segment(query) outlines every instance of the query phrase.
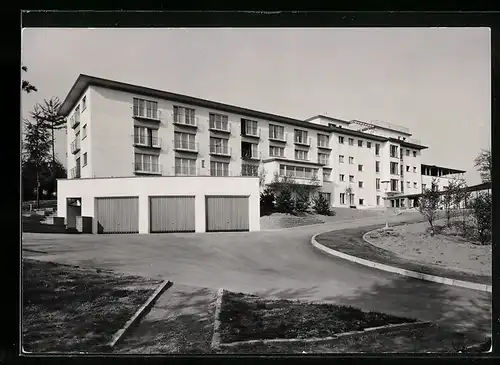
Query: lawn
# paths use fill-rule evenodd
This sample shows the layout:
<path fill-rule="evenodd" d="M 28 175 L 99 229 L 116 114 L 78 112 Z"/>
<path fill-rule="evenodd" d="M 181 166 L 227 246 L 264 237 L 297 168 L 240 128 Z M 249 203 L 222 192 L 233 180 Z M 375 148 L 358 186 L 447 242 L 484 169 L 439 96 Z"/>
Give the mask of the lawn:
<path fill-rule="evenodd" d="M 23 305 L 22 322 L 22 343 L 24 351 L 31 352 L 97 352 L 106 350 L 105 345 L 110 341 L 115 332 L 121 328 L 153 292 L 159 281 L 138 277 L 122 276 L 112 273 L 45 262 L 23 259 L 22 268 L 22 301 Z"/>
<path fill-rule="evenodd" d="M 316 304 L 296 302 L 281 300 L 266 300 L 255 296 L 238 293 L 224 292 L 221 308 L 220 319 L 221 323 L 220 332 L 222 343 L 252 340 L 277 339 L 298 339 L 327 337 L 344 332 L 357 331 L 372 327 L 411 322 L 415 322 L 415 319 L 403 318 L 376 312 L 365 312 L 352 307 L 329 304 Z"/>

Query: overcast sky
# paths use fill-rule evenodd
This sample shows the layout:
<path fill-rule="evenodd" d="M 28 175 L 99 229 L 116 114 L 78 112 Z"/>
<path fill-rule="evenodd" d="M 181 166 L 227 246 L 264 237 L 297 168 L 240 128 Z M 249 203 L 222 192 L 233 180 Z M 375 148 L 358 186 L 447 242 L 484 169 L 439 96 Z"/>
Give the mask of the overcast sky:
<path fill-rule="evenodd" d="M 203 98 L 304 120 L 319 113 L 342 119 L 380 120 L 408 127 L 413 136 L 430 148 L 423 151 L 422 162 L 467 170 L 466 178 L 469 185 L 481 182 L 472 162 L 482 148 L 489 148 L 491 139 L 490 30 L 485 28 L 472 28 L 284 29 L 59 29 L 27 28 L 22 32 L 22 61 L 29 71 L 22 76 L 37 87 L 39 92 L 22 96 L 22 111 L 25 116 L 34 104 L 54 95 L 63 100 L 77 77 L 81 73 Z M 61 159 L 65 159 L 64 132 L 59 132 L 56 149 Z"/>

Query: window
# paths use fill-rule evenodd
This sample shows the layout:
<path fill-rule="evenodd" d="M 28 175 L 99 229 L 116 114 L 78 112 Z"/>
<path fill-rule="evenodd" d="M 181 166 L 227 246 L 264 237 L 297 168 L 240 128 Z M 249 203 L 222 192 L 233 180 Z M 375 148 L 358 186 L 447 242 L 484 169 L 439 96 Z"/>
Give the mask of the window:
<path fill-rule="evenodd" d="M 358 165 L 358 171 L 363 171 L 363 165 L 359 164 Z"/>
<path fill-rule="evenodd" d="M 159 119 L 158 107 L 158 103 L 154 101 L 147 100 L 143 99 L 135 98 L 133 100 L 133 116 L 151 119 L 155 119 L 155 120 Z"/>
<path fill-rule="evenodd" d="M 380 205 L 380 196 L 376 196 L 376 204 L 377 206 Z"/>
<path fill-rule="evenodd" d="M 408 149 L 406 149 L 406 156 L 409 156 L 410 154 L 410 150 Z"/>
<path fill-rule="evenodd" d="M 380 178 L 376 178 L 376 190 L 380 190 Z"/>
<path fill-rule="evenodd" d="M 79 105 L 75 108 L 74 117 L 74 121 L 75 119 L 74 124 L 75 126 L 79 124 L 80 122 L 80 107 Z"/>
<path fill-rule="evenodd" d="M 174 106 L 173 108 L 174 112 L 173 117 L 174 115 L 174 123 L 190 125 L 196 125 L 195 118 L 195 109 L 182 107 L 180 106 Z"/>
<path fill-rule="evenodd" d="M 327 204 L 331 204 L 331 193 L 326 192 L 322 192 L 320 193 L 324 199 L 329 203 Z"/>
<path fill-rule="evenodd" d="M 416 173 L 417 171 L 417 167 L 414 166 L 413 168 L 413 172 Z"/>
<path fill-rule="evenodd" d="M 367 140 L 366 147 L 369 149 L 371 149 L 371 142 L 368 142 Z"/>
<path fill-rule="evenodd" d="M 86 138 L 87 136 L 87 124 L 85 124 L 84 126 L 83 124 L 82 131 L 82 140 Z"/>
<path fill-rule="evenodd" d="M 396 179 L 392 179 L 390 180 L 391 182 L 391 191 L 398 191 L 398 180 Z"/>
<path fill-rule="evenodd" d="M 397 158 L 397 151 L 398 147 L 394 145 L 390 145 L 390 157 Z"/>
<path fill-rule="evenodd" d="M 209 128 L 212 129 L 223 131 L 229 131 L 228 115 L 225 115 L 213 113 L 209 113 Z"/>
<path fill-rule="evenodd" d="M 413 157 L 417 157 L 417 151 L 413 151 Z"/>
<path fill-rule="evenodd" d="M 411 182 L 409 181 L 407 181 L 407 187 L 410 188 L 411 186 Z"/>
<path fill-rule="evenodd" d="M 159 130 L 142 127 L 134 127 L 134 144 L 142 145 L 147 146 L 159 146 L 158 131 Z"/>
<path fill-rule="evenodd" d="M 229 154 L 228 141 L 227 139 L 210 137 L 210 153 L 227 155 Z"/>
<path fill-rule="evenodd" d="M 380 173 L 380 161 L 376 161 L 375 164 L 375 171 L 376 173 Z"/>
<path fill-rule="evenodd" d="M 363 141 L 362 140 L 358 140 L 358 147 L 363 147 Z"/>
<path fill-rule="evenodd" d="M 196 160 L 194 159 L 179 158 L 175 158 L 175 175 L 196 175 Z"/>
<path fill-rule="evenodd" d="M 318 153 L 318 163 L 326 165 L 328 165 L 329 159 L 329 155 L 324 153 Z"/>
<path fill-rule="evenodd" d="M 404 166 L 402 165 L 400 165 L 400 174 L 403 175 L 403 170 Z"/>
<path fill-rule="evenodd" d="M 398 175 L 398 163 L 394 162 L 390 162 L 390 174 L 397 175 Z"/>
<path fill-rule="evenodd" d="M 340 204 L 344 205 L 346 204 L 345 201 L 345 193 L 340 193 Z"/>
<path fill-rule="evenodd" d="M 271 156 L 280 157 L 284 157 L 284 148 L 282 147 L 270 146 L 269 151 L 269 155 Z"/>
<path fill-rule="evenodd" d="M 256 143 L 250 143 L 241 141 L 241 157 L 243 158 L 247 158 L 258 159 L 259 157 L 258 148 L 258 144 Z"/>
<path fill-rule="evenodd" d="M 346 181 L 345 180 L 345 175 L 344 174 L 340 174 L 339 176 L 339 180 L 342 182 Z"/>
<path fill-rule="evenodd" d="M 135 171 L 144 172 L 160 173 L 159 164 L 159 156 L 157 155 L 141 154 L 135 154 Z"/>
<path fill-rule="evenodd" d="M 359 205 L 364 205 L 364 199 L 360 198 L 359 199 Z"/>
<path fill-rule="evenodd" d="M 253 120 L 243 119 L 242 117 L 241 122 L 241 134 L 244 135 L 253 136 L 257 136 L 259 135 L 258 130 L 258 122 Z"/>
<path fill-rule="evenodd" d="M 175 132 L 174 137 L 174 147 L 179 149 L 192 150 L 192 151 L 196 150 L 195 135 L 193 134 L 183 133 L 179 132 Z"/>
<path fill-rule="evenodd" d="M 344 163 L 344 155 L 339 155 L 339 163 Z"/>
<path fill-rule="evenodd" d="M 85 95 L 82 99 L 82 113 L 86 108 L 87 106 L 86 97 Z"/>
<path fill-rule="evenodd" d="M 86 151 L 83 155 L 83 166 L 86 166 L 87 164 L 87 153 Z"/>
<path fill-rule="evenodd" d="M 358 183 L 358 187 L 361 188 L 365 187 L 364 186 L 364 185 L 363 181 L 359 181 Z"/>
<path fill-rule="evenodd" d="M 407 165 L 406 168 L 406 172 L 410 172 L 410 166 Z"/>
<path fill-rule="evenodd" d="M 354 182 L 354 176 L 353 175 L 349 175 L 349 182 Z"/>
<path fill-rule="evenodd" d="M 318 147 L 329 147 L 329 136 L 327 135 L 319 134 L 317 135 L 318 141 L 317 139 Z"/>
<path fill-rule="evenodd" d="M 323 171 L 323 181 L 330 181 L 331 177 L 331 171 Z"/>
<path fill-rule="evenodd" d="M 284 131 L 284 127 L 282 126 L 275 125 L 269 124 L 269 138 L 282 141 L 285 140 Z"/>
<path fill-rule="evenodd" d="M 295 159 L 300 160 L 308 160 L 308 153 L 307 151 L 299 150 L 295 150 Z"/>
<path fill-rule="evenodd" d="M 242 164 L 242 176 L 258 176 L 258 165 L 246 164 Z"/>
<path fill-rule="evenodd" d="M 224 162 L 212 161 L 210 163 L 210 175 L 213 176 L 229 176 L 229 163 Z"/>
<path fill-rule="evenodd" d="M 401 181 L 401 185 L 400 183 L 401 187 L 401 192 L 404 192 L 404 181 Z"/>
<path fill-rule="evenodd" d="M 343 136 L 339 136 L 339 144 L 344 144 L 344 137 Z"/>
<path fill-rule="evenodd" d="M 303 130 L 295 129 L 294 131 L 295 141 L 296 143 L 305 144 L 309 144 L 308 139 L 308 132 Z"/>
<path fill-rule="evenodd" d="M 351 193 L 349 195 L 349 202 L 351 206 L 354 205 L 354 195 L 355 194 Z"/>
<path fill-rule="evenodd" d="M 353 146 L 354 144 L 354 139 L 352 138 L 348 138 L 348 142 L 350 146 Z"/>
<path fill-rule="evenodd" d="M 317 176 L 317 169 L 308 168 L 292 166 L 290 165 L 280 165 L 280 175 L 283 176 L 287 176 L 305 179 L 311 179 Z"/>
<path fill-rule="evenodd" d="M 349 160 L 349 164 L 353 164 L 354 162 L 354 157 L 351 157 L 350 155 Z"/>
<path fill-rule="evenodd" d="M 414 188 L 417 188 L 417 182 L 414 182 L 413 184 Z"/>
<path fill-rule="evenodd" d="M 380 155 L 380 144 L 376 143 L 375 146 L 375 155 L 378 156 Z"/>

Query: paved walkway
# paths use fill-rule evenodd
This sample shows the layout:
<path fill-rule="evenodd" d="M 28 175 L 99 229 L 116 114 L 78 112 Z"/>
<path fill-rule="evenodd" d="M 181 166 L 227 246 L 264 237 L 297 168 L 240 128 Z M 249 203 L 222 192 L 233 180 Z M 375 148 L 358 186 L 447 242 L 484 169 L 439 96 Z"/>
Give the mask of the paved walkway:
<path fill-rule="evenodd" d="M 254 293 L 291 299 L 323 301 L 352 305 L 367 310 L 374 310 L 426 320 L 441 321 L 483 331 L 491 331 L 491 294 L 408 278 L 358 265 L 341 259 L 336 259 L 319 252 L 310 245 L 310 237 L 316 233 L 379 224 L 421 220 L 417 212 L 388 218 L 374 218 L 351 222 L 334 223 L 275 231 L 240 233 L 121 235 L 87 235 L 25 234 L 23 247 L 46 252 L 35 258 L 112 269 L 123 273 L 168 279 L 178 284 L 215 289 L 222 287 L 232 291 Z"/>

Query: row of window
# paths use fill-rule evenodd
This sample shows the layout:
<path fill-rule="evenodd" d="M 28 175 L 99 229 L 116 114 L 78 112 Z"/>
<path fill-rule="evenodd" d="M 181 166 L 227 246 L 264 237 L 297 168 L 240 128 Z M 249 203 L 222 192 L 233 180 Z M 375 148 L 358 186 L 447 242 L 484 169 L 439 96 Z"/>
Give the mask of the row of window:
<path fill-rule="evenodd" d="M 355 205 L 355 194 L 351 193 L 340 193 L 340 203 L 341 205 L 345 205 L 346 203 L 346 194 L 349 199 L 349 205 Z M 358 204 L 361 206 L 365 205 L 364 204 L 364 200 L 363 198 L 359 198 L 358 200 Z M 377 196 L 377 205 L 380 205 L 380 196 Z"/>

